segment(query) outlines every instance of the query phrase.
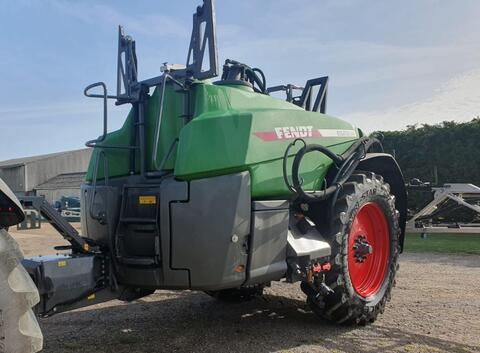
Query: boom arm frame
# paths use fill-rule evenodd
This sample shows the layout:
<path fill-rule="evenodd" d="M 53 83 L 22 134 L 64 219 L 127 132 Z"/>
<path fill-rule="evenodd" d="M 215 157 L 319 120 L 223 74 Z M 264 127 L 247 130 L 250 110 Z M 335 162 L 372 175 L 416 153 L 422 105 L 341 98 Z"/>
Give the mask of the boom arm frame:
<path fill-rule="evenodd" d="M 218 76 L 218 55 L 216 35 L 215 0 L 203 0 L 203 5 L 199 6 L 193 16 L 193 26 L 187 59 L 187 63 L 185 67 L 164 64 L 162 68 L 163 74 L 143 81 L 138 81 L 138 65 L 135 41 L 132 37 L 124 34 L 123 28 L 119 25 L 118 36 L 117 75 L 117 90 L 116 95 L 108 95 L 105 82 L 99 82 L 92 84 L 85 88 L 84 95 L 93 98 L 101 98 L 103 102 L 103 133 L 99 138 L 86 142 L 87 147 L 126 149 L 131 150 L 130 165 L 134 169 L 136 164 L 135 159 L 140 158 L 140 175 L 146 176 L 145 112 L 145 104 L 150 88 L 163 85 L 169 79 L 177 85 L 183 93 L 188 94 L 190 83 L 197 79 L 202 80 Z M 101 145 L 107 134 L 107 99 L 116 99 L 116 105 L 131 103 L 136 112 L 134 121 L 135 135 L 135 144 L 127 146 L 107 146 Z M 102 87 L 102 94 L 91 92 L 92 88 Z M 204 69 L 206 57 L 208 61 L 208 67 Z M 189 116 L 187 111 L 183 116 Z M 131 170 L 132 174 L 135 170 Z"/>

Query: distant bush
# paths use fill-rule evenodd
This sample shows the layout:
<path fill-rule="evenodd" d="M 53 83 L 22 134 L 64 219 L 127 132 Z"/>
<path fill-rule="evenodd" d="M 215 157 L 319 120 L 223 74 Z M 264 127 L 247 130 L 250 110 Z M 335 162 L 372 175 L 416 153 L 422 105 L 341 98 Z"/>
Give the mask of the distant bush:
<path fill-rule="evenodd" d="M 381 132 L 384 136 L 383 144 L 386 152 L 394 154 L 404 174 L 406 183 L 413 178 L 418 178 L 424 181 L 434 181 L 434 169 L 437 169 L 439 186 L 445 183 L 471 183 L 480 186 L 480 118 L 478 117 L 469 122 L 461 123 L 447 121 L 433 125 L 424 124 L 420 126 L 408 126 L 406 130 Z M 419 209 L 430 195 L 420 195 L 411 192 L 409 199 L 409 208 Z"/>

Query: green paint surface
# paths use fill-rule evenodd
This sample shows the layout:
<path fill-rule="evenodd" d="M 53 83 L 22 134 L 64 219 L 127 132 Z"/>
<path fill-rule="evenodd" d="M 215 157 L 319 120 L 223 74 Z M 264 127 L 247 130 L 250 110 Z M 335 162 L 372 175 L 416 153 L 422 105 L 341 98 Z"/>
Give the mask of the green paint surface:
<path fill-rule="evenodd" d="M 236 86 L 214 85 L 207 82 L 197 82 L 192 87 L 191 109 L 194 117 L 186 124 L 182 117 L 184 102 L 184 95 L 174 90 L 172 84 L 167 84 L 165 98 L 163 117 L 161 123 L 158 147 L 154 152 L 156 127 L 159 120 L 159 112 L 161 88 L 157 88 L 148 100 L 145 115 L 146 143 L 147 147 L 146 164 L 149 171 L 155 171 L 175 139 L 179 140 L 163 169 L 172 170 L 178 180 L 191 180 L 248 170 L 251 174 L 252 186 L 252 198 L 274 198 L 288 196 L 289 192 L 283 180 L 282 163 L 284 152 L 288 145 L 298 134 L 299 128 L 305 136 L 308 131 L 315 131 L 311 136 L 303 137 L 307 143 L 315 143 L 330 147 L 336 153 L 343 153 L 358 137 L 358 131 L 351 124 L 330 116 L 306 111 L 293 104 L 269 96 L 256 93 L 246 87 Z M 94 152 L 87 176 L 87 180 L 92 180 L 95 161 L 99 157 L 98 179 L 102 179 L 105 173 L 101 153 L 102 149 L 107 159 L 109 178 L 130 175 L 129 150 L 117 150 L 97 147 Z M 305 156 L 300 169 L 305 189 L 318 189 L 322 186 L 325 175 L 332 163 L 328 158 L 319 153 L 311 153 Z M 123 127 L 117 131 L 110 133 L 102 144 L 126 146 L 133 143 L 134 111 L 127 118 Z M 356 135 L 342 137 L 332 136 L 328 132 L 337 130 L 355 131 Z M 290 172 L 294 154 L 303 145 L 299 142 L 291 151 L 288 163 Z M 320 136 L 316 133 L 319 129 L 327 132 L 327 136 Z M 139 170 L 137 151 L 137 162 L 133 172 L 138 174 Z M 266 141 L 260 136 L 269 136 Z M 157 166 L 153 161 L 156 155 Z"/>

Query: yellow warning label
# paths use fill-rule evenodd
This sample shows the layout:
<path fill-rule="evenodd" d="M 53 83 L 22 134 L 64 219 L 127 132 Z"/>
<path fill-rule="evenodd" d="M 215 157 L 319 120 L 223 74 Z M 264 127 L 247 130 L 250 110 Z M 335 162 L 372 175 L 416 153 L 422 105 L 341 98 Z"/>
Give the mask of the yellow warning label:
<path fill-rule="evenodd" d="M 87 299 L 88 300 L 92 300 L 96 298 L 96 295 L 94 294 L 92 294 L 88 296 Z"/>
<path fill-rule="evenodd" d="M 67 262 L 65 261 L 58 261 L 58 267 L 63 267 L 67 266 Z"/>
<path fill-rule="evenodd" d="M 150 195 L 146 196 L 139 196 L 139 204 L 144 205 L 152 205 L 157 203 L 157 200 L 155 195 Z"/>

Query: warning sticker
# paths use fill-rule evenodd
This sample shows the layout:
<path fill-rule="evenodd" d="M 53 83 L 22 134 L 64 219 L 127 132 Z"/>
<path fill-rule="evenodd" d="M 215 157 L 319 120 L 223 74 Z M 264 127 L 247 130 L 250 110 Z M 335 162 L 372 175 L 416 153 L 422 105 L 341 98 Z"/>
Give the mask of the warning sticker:
<path fill-rule="evenodd" d="M 157 203 L 157 199 L 155 195 L 148 195 L 144 196 L 139 196 L 139 204 L 144 205 L 152 205 Z"/>

